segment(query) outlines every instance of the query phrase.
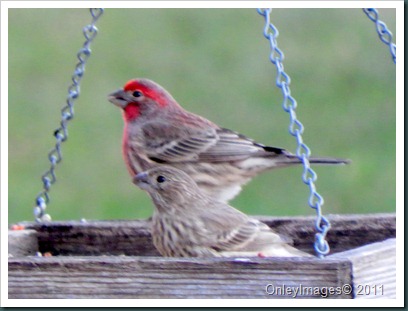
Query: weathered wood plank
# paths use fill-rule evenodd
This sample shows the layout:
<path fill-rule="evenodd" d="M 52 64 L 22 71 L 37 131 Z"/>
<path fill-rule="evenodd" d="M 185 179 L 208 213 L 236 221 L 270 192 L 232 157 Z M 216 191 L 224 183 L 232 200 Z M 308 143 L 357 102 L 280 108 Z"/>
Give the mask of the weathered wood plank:
<path fill-rule="evenodd" d="M 306 288 L 337 287 L 351 283 L 351 264 L 346 260 L 322 260 L 315 258 L 247 258 L 243 259 L 221 258 L 206 259 L 115 256 L 75 257 L 61 257 L 38 257 L 9 260 L 9 298 L 293 298 L 293 293 L 289 294 L 287 290 L 279 295 L 279 288 L 286 288 L 303 286 L 303 291 L 296 296 L 302 298 L 320 298 L 321 295 Z M 351 298 L 351 293 L 330 296 L 330 298 Z M 269 294 L 265 288 L 270 284 L 268 288 Z"/>
<path fill-rule="evenodd" d="M 43 224 L 33 223 L 22 223 L 28 228 L 36 230 L 38 234 L 39 248 L 41 253 L 49 252 L 55 255 L 126 255 L 149 256 L 160 256 L 152 244 L 149 221 L 144 220 L 136 220 L 132 221 L 95 221 L 81 222 L 77 221 L 59 222 L 55 222 Z"/>
<path fill-rule="evenodd" d="M 396 239 L 389 239 L 384 241 L 371 244 L 355 249 L 336 254 L 329 257 L 338 259 L 342 258 L 350 260 L 352 264 L 353 290 L 353 298 L 359 299 L 374 298 L 378 298 L 382 299 L 387 298 L 396 299 Z"/>
<path fill-rule="evenodd" d="M 135 220 L 133 221 L 89 221 L 85 223 L 76 221 L 62 222 L 53 222 L 48 224 L 28 223 L 22 223 L 26 228 L 36 230 L 38 234 L 39 248 L 41 252 L 50 252 L 54 255 L 121 255 L 154 256 L 158 255 L 151 241 L 150 228 L 150 222 L 146 220 Z M 371 215 L 327 215 L 332 225 L 328 238 L 332 254 L 367 244 L 395 237 L 395 214 L 375 214 Z M 266 223 L 277 232 L 293 239 L 294 246 L 302 250 L 310 253 L 314 252 L 312 247 L 315 233 L 314 223 L 315 217 L 264 217 L 256 217 Z"/>
<path fill-rule="evenodd" d="M 366 214 L 336 215 L 330 214 L 325 216 L 331 222 L 331 227 L 326 238 L 330 244 L 331 254 L 348 250 L 372 243 L 396 237 L 396 217 L 394 213 L 379 213 L 377 214 Z M 278 218 L 261 216 L 257 218 L 267 224 L 276 231 L 289 235 L 293 240 L 295 246 L 303 250 L 310 248 L 314 241 L 316 231 L 314 225 L 315 217 L 282 217 Z"/>
<path fill-rule="evenodd" d="M 35 255 L 39 249 L 38 245 L 37 232 L 34 230 L 9 230 L 8 235 L 8 255 L 14 257 L 20 257 L 24 256 Z"/>
<path fill-rule="evenodd" d="M 51 252 L 55 257 L 31 257 L 9 258 L 9 298 L 292 298 L 296 289 L 302 291 L 295 296 L 302 298 L 323 298 L 329 289 L 341 289 L 350 285 L 354 291 L 337 291 L 328 297 L 333 298 L 357 298 L 355 285 L 385 284 L 387 297 L 395 297 L 395 241 L 389 238 L 395 238 L 395 214 L 377 214 L 373 215 L 329 215 L 332 227 L 327 238 L 334 254 L 323 259 L 311 258 L 172 258 L 153 257 L 158 254 L 152 246 L 148 220 L 124 221 L 55 222 L 47 224 L 23 223 L 25 227 L 37 231 L 40 252 Z M 293 238 L 294 246 L 311 253 L 315 233 L 313 217 L 258 217 L 279 233 Z M 370 245 L 365 245 L 373 242 L 380 242 Z"/>

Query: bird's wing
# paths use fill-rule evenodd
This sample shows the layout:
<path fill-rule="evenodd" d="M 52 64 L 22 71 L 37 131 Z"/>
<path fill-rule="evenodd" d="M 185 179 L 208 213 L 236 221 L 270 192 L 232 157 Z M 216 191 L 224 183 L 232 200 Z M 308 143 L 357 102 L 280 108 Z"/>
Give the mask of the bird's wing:
<path fill-rule="evenodd" d="M 148 157 L 154 161 L 163 163 L 170 162 L 176 162 L 197 161 L 201 153 L 206 151 L 212 146 L 216 144 L 219 138 L 215 128 L 209 127 L 206 129 L 194 129 L 190 127 L 181 127 L 170 124 L 167 124 L 159 122 L 149 122 L 142 127 L 141 129 L 143 140 L 144 148 Z"/>
<path fill-rule="evenodd" d="M 186 126 L 182 127 L 158 122 L 149 122 L 141 128 L 144 140 L 144 148 L 149 158 L 154 161 L 163 163 L 180 162 L 194 162 L 199 161 L 212 163 L 244 160 L 253 156 L 277 156 L 290 154 L 285 149 L 264 146 L 240 134 L 227 129 L 208 127 L 205 129 L 198 129 Z"/>
<path fill-rule="evenodd" d="M 237 210 L 220 202 L 215 208 L 204 208 L 199 218 L 206 225 L 206 235 L 203 239 L 202 243 L 210 247 L 219 252 L 226 251 L 261 251 L 267 247 L 278 244 L 285 244 L 285 242 L 279 235 L 275 233 L 265 224 L 255 219 L 251 218 Z"/>
<path fill-rule="evenodd" d="M 216 131 L 218 138 L 218 142 L 200 154 L 200 160 L 206 162 L 213 162 L 236 161 L 244 160 L 250 157 L 263 156 L 277 156 L 290 154 L 282 148 L 269 147 L 262 145 L 243 135 L 225 128 L 221 128 Z"/>
<path fill-rule="evenodd" d="M 218 136 L 216 144 L 212 145 L 207 149 L 200 153 L 199 158 L 200 161 L 213 163 L 218 162 L 237 161 L 241 161 L 249 159 L 264 158 L 268 158 L 268 160 L 274 160 L 274 167 L 284 166 L 292 164 L 298 164 L 302 162 L 297 156 L 282 148 L 263 145 L 239 133 L 224 128 L 220 128 L 215 131 Z M 326 157 L 314 157 L 309 159 L 309 163 L 324 164 L 346 164 L 350 162 L 349 160 Z M 268 166 L 271 166 L 271 162 L 269 162 Z M 261 162 L 255 162 L 259 164 Z"/>

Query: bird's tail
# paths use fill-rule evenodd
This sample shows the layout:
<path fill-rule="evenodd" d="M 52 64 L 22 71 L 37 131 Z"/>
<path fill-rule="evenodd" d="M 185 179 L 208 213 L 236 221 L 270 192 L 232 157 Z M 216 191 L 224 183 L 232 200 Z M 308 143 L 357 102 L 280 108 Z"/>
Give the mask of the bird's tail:
<path fill-rule="evenodd" d="M 311 163 L 318 164 L 347 164 L 351 163 L 351 161 L 347 159 L 336 158 L 324 157 L 313 157 L 309 159 L 310 164 Z M 297 157 L 296 158 L 301 162 Z"/>
<path fill-rule="evenodd" d="M 267 146 L 260 146 L 267 152 L 262 155 L 267 157 L 276 161 L 277 166 L 284 166 L 292 164 L 299 164 L 303 162 L 295 155 L 282 148 L 279 148 Z M 336 158 L 326 157 L 309 157 L 309 163 L 318 164 L 348 164 L 352 162 L 347 159 Z"/>
<path fill-rule="evenodd" d="M 347 159 L 336 158 L 326 157 L 312 157 L 310 158 L 309 159 L 309 163 L 313 164 L 334 165 L 345 165 L 351 163 L 351 161 Z M 301 164 L 303 162 L 295 155 L 287 155 L 284 157 L 277 157 L 275 160 L 275 166 L 278 167 L 282 167 Z"/>

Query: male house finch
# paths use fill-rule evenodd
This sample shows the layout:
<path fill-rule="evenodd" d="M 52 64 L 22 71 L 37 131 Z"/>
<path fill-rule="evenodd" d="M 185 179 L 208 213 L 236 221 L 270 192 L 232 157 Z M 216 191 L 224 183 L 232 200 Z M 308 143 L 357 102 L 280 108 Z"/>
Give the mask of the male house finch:
<path fill-rule="evenodd" d="M 162 256 L 177 257 L 203 257 L 236 256 L 276 256 L 281 257 L 304 256 L 311 256 L 289 245 L 277 234 L 270 229 L 266 224 L 251 218 L 227 204 L 215 200 L 201 191 L 195 182 L 184 172 L 173 167 L 165 166 L 158 166 L 145 172 L 141 172 L 134 177 L 133 182 L 141 188 L 147 191 L 155 204 L 155 209 L 152 219 L 152 231 L 153 243 Z"/>
<path fill-rule="evenodd" d="M 123 153 L 126 164 L 131 176 L 153 167 L 165 164 L 181 169 L 189 175 L 205 193 L 217 200 L 227 202 L 236 196 L 240 191 L 242 186 L 256 175 L 266 170 L 302 163 L 297 157 L 284 149 L 262 145 L 236 132 L 221 127 L 202 117 L 184 110 L 166 90 L 151 80 L 145 79 L 134 79 L 126 83 L 123 89 L 118 90 L 109 95 L 109 101 L 123 109 L 123 115 L 125 124 L 123 138 Z M 337 164 L 345 164 L 347 160 L 331 158 L 309 158 L 310 163 Z"/>

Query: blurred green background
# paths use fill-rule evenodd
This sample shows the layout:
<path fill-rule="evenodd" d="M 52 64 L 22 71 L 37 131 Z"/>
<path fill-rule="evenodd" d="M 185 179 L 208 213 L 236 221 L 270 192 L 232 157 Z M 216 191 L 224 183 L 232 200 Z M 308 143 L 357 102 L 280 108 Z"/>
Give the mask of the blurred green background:
<path fill-rule="evenodd" d="M 295 139 L 288 134 L 289 115 L 281 109 L 282 95 L 275 85 L 275 69 L 268 59 L 269 45 L 263 36 L 264 19 L 253 9 L 107 9 L 97 24 L 99 33 L 92 45 L 92 50 L 81 85 L 81 94 L 75 105 L 75 118 L 69 124 L 69 139 L 62 145 L 63 161 L 56 169 L 57 181 L 50 190 L 51 201 L 46 210 L 54 220 L 101 219 L 132 219 L 149 217 L 154 208 L 147 194 L 133 185 L 122 160 L 121 145 L 123 123 L 120 110 L 107 101 L 107 94 L 120 87 L 130 78 L 147 77 L 161 84 L 188 110 L 206 117 L 222 126 L 236 130 L 263 143 L 295 151 Z M 349 158 L 354 162 L 347 166 L 317 166 L 317 191 L 325 197 L 324 213 L 370 213 L 395 211 L 395 130 L 395 67 L 387 48 L 379 39 L 374 25 L 360 9 L 275 9 L 272 13 L 272 20 L 279 30 L 278 44 L 285 54 L 284 67 L 292 80 L 291 91 L 298 103 L 297 115 L 305 127 L 304 141 L 310 146 L 313 155 Z M 9 223 L 33 219 L 32 210 L 36 196 L 42 188 L 41 176 L 48 167 L 47 153 L 54 144 L 53 131 L 59 126 L 61 109 L 64 104 L 76 60 L 76 54 L 83 43 L 82 27 L 91 21 L 88 9 L 9 9 Z M 232 205 L 249 214 L 260 215 L 314 215 L 314 210 L 308 207 L 308 187 L 301 182 L 301 166 L 264 173 L 247 185 Z M 395 10 L 379 9 L 380 16 L 395 35 Z"/>

